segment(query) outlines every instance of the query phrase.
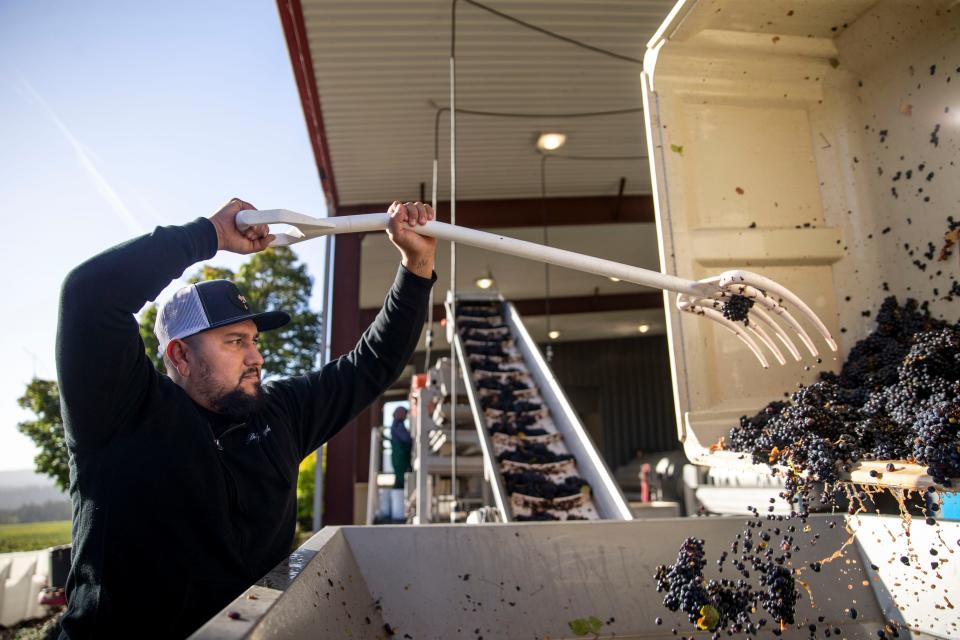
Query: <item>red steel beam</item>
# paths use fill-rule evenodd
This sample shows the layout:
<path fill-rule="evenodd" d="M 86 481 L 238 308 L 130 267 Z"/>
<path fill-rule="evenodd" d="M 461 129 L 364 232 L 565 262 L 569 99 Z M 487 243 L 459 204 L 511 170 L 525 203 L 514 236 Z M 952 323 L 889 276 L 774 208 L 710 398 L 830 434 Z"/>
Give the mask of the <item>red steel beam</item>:
<path fill-rule="evenodd" d="M 551 315 L 565 315 L 569 314 L 654 309 L 663 308 L 663 293 L 655 292 L 633 293 L 602 295 L 570 296 L 551 298 L 549 302 Z M 546 315 L 546 301 L 542 298 L 530 299 L 510 300 L 521 315 L 527 317 Z M 372 322 L 379 310 L 375 308 L 359 309 L 359 325 L 364 328 Z M 444 305 L 435 305 L 433 309 L 433 321 L 439 321 L 445 317 Z"/>
<path fill-rule="evenodd" d="M 653 223 L 655 218 L 652 195 L 626 195 L 621 197 L 613 196 L 559 197 L 546 199 L 546 221 L 550 226 L 631 223 Z M 544 222 L 543 201 L 538 198 L 518 198 L 498 200 L 457 200 L 457 220 L 459 225 L 475 228 L 505 228 L 542 226 Z M 371 203 L 358 205 L 345 205 L 336 207 L 334 215 L 347 215 L 386 211 L 390 203 Z M 438 205 L 438 219 L 449 223 L 449 201 L 440 201 Z"/>
<path fill-rule="evenodd" d="M 339 201 L 333 172 L 331 156 L 327 141 L 322 110 L 305 24 L 302 7 L 300 0 L 277 0 L 277 6 L 305 119 L 306 124 L 328 210 L 335 211 Z"/>
<path fill-rule="evenodd" d="M 331 328 L 331 358 L 336 358 L 352 350 L 360 337 L 359 309 L 361 238 L 357 233 L 334 237 L 334 270 L 336 274 L 332 297 Z M 363 427 L 355 418 L 328 443 L 323 521 L 325 525 L 350 525 L 354 523 L 354 483 L 360 470 L 356 466 L 359 459 L 357 450 L 360 440 L 357 432 Z"/>

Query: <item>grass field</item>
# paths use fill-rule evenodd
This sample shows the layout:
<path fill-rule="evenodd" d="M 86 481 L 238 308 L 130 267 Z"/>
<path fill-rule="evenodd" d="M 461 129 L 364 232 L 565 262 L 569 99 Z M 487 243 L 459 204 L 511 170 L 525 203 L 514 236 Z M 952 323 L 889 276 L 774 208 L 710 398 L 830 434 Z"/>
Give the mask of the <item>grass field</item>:
<path fill-rule="evenodd" d="M 7 525 L 0 525 L 0 553 L 34 550 L 71 542 L 71 520 Z"/>

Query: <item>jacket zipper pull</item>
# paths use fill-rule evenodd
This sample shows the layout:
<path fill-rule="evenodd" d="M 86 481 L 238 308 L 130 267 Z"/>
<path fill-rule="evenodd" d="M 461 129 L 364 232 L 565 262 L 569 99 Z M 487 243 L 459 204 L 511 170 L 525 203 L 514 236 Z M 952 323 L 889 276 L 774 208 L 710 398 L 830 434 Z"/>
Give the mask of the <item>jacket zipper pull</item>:
<path fill-rule="evenodd" d="M 219 451 L 223 451 L 224 450 L 222 445 L 221 444 L 219 439 L 214 439 L 214 442 L 216 446 Z"/>

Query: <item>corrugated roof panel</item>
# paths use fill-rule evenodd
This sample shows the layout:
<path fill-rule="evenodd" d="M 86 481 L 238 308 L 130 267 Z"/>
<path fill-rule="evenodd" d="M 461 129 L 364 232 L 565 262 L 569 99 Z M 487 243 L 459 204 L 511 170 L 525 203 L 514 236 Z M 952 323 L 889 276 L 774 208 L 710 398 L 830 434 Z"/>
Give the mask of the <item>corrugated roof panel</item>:
<path fill-rule="evenodd" d="M 398 2 L 304 0 L 303 9 L 340 203 L 346 205 L 418 196 L 420 183 L 431 182 L 436 106 L 449 104 L 450 1 L 429 0 Z M 597 54 L 526 29 L 462 1 L 457 6 L 457 100 L 459 108 L 524 113 L 563 113 L 640 108 L 639 65 Z M 533 146 L 539 131 L 561 131 L 569 136 L 560 154 L 587 156 L 645 156 L 642 112 L 585 118 L 503 118 L 458 114 L 458 200 L 533 197 L 540 195 L 540 157 Z M 642 59 L 645 45 L 673 4 L 673 0 L 643 0 L 591 2 L 566 0 L 500 0 L 487 4 L 500 12 L 626 56 Z M 626 178 L 626 193 L 649 193 L 649 171 L 645 159 L 593 161 L 548 160 L 548 196 L 616 194 L 621 175 Z M 449 122 L 445 114 L 440 129 L 440 199 L 449 195 Z"/>

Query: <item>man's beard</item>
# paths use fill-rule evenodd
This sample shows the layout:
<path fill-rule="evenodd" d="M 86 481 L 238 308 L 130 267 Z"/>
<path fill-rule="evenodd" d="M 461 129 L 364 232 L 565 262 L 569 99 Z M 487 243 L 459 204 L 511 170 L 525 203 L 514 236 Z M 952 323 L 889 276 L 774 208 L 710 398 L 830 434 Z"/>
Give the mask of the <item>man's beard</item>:
<path fill-rule="evenodd" d="M 264 398 L 259 379 L 257 379 L 254 392 L 250 394 L 242 388 L 243 376 L 236 386 L 231 390 L 227 390 L 212 379 L 212 371 L 204 363 L 201 367 L 200 388 L 215 411 L 233 419 L 242 419 L 257 411 L 263 406 Z M 257 372 L 256 368 L 244 372 L 244 376 Z"/>
<path fill-rule="evenodd" d="M 253 413 L 255 413 L 262 407 L 264 399 L 261 387 L 258 380 L 253 396 L 238 386 L 233 390 L 226 393 L 212 400 L 212 404 L 216 411 L 233 419 L 244 418 Z"/>

